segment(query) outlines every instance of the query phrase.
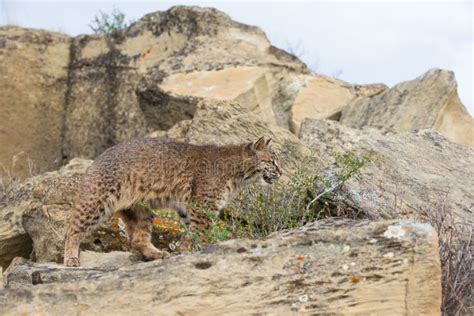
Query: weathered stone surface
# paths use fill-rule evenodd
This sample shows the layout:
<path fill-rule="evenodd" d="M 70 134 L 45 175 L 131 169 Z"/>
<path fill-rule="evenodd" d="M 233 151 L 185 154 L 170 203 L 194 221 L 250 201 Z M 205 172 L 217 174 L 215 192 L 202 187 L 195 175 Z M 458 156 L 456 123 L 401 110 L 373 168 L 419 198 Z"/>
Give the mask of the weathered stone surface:
<path fill-rule="evenodd" d="M 226 68 L 221 70 L 174 74 L 166 78 L 160 86 L 165 92 L 185 96 L 190 96 L 201 99 L 212 99 L 233 101 L 234 100 L 240 103 L 251 110 L 257 110 L 264 120 L 268 122 L 276 123 L 276 118 L 272 108 L 272 87 L 269 86 L 267 76 L 270 76 L 269 71 L 262 67 L 236 67 L 234 68 Z"/>
<path fill-rule="evenodd" d="M 300 132 L 300 138 L 313 151 L 314 155 L 326 162 L 327 167 L 322 176 L 336 181 L 335 173 L 339 171 L 331 166 L 334 161 L 333 152 L 345 153 L 352 152 L 358 157 L 369 157 L 374 160 L 367 164 L 344 184 L 343 188 L 332 198 L 348 206 L 364 212 L 373 218 L 418 217 L 421 211 L 438 212 L 444 208 L 462 220 L 473 221 L 474 199 L 474 151 L 468 147 L 453 143 L 435 131 L 425 130 L 414 133 L 385 133 L 375 129 L 358 130 L 346 127 L 334 121 L 307 119 L 303 122 Z"/>
<path fill-rule="evenodd" d="M 5 269 L 12 259 L 17 256 L 30 257 L 39 262 L 46 262 L 50 261 L 61 262 L 63 254 L 65 237 L 71 214 L 75 192 L 83 173 L 90 164 L 90 160 L 83 160 L 75 159 L 58 171 L 45 173 L 27 180 L 24 184 L 8 193 L 0 206 L 0 252 L 1 264 Z M 118 218 L 104 223 L 100 228 L 85 240 L 82 249 L 89 249 L 97 251 L 129 250 L 128 241 L 123 228 L 119 226 Z"/>
<path fill-rule="evenodd" d="M 341 109 L 352 101 L 360 98 L 369 97 L 376 95 L 387 89 L 387 86 L 383 84 L 361 85 L 350 84 L 330 77 L 319 75 L 307 76 L 303 77 L 305 82 L 304 87 L 299 92 L 296 97 L 293 105 L 291 109 L 291 121 L 290 128 L 292 132 L 298 135 L 301 122 L 306 118 L 328 119 L 329 118 L 337 120 L 340 115 Z"/>
<path fill-rule="evenodd" d="M 36 172 L 54 169 L 61 165 L 62 159 L 61 148 L 64 111 L 64 92 L 66 88 L 69 54 L 70 38 L 62 34 L 37 30 L 28 30 L 12 26 L 0 27 L 0 147 L 0 177 L 7 171 L 17 176 L 24 177 L 28 176 L 30 172 Z"/>
<path fill-rule="evenodd" d="M 311 153 L 307 147 L 293 134 L 286 129 L 267 123 L 260 118 L 257 114 L 245 108 L 234 102 L 203 100 L 197 105 L 197 109 L 193 119 L 188 121 L 181 122 L 174 127 L 167 131 L 166 136 L 182 141 L 187 141 L 196 144 L 215 144 L 219 145 L 240 143 L 257 139 L 262 136 L 271 137 L 274 149 L 278 152 L 280 163 L 284 171 L 290 172 L 300 168 L 302 164 L 311 162 Z"/>
<path fill-rule="evenodd" d="M 59 171 L 45 173 L 27 180 L 22 184 L 17 187 L 12 188 L 0 201 L 0 263 L 5 269 L 14 257 L 29 257 L 32 249 L 32 240 L 25 231 L 22 224 L 22 218 L 24 213 L 30 210 L 43 207 L 48 211 L 48 206 L 56 208 L 64 208 L 66 203 L 70 203 L 73 193 L 71 187 L 79 181 L 80 174 L 87 168 L 89 162 L 78 160 L 73 160 L 70 164 L 64 167 Z M 69 199 L 64 197 L 69 195 Z"/>
<path fill-rule="evenodd" d="M 277 83 L 278 74 L 290 72 L 308 73 L 306 66 L 297 59 L 272 47 L 260 29 L 235 22 L 227 15 L 214 9 L 194 7 L 174 7 L 165 12 L 157 12 L 145 16 L 127 29 L 106 37 L 94 36 L 81 36 L 73 39 L 69 89 L 66 100 L 66 125 L 64 151 L 66 157 L 82 157 L 93 158 L 109 146 L 136 137 L 143 136 L 155 129 L 166 130 L 179 121 L 192 118 L 198 101 L 204 97 L 240 101 L 249 108 L 261 107 L 263 115 L 270 121 L 277 122 L 272 109 L 280 107 L 280 101 L 276 106 L 273 101 L 282 99 L 279 95 L 284 88 L 268 86 Z"/>
<path fill-rule="evenodd" d="M 54 33 L 3 26 L 0 31 L 1 84 L 2 121 L 0 141 L 6 148 L 0 155 L 0 162 L 6 170 L 16 169 L 18 175 L 26 177 L 28 169 L 28 158 L 41 170 L 57 168 L 64 161 L 75 157 L 94 158 L 108 147 L 135 137 L 143 136 L 157 129 L 166 130 L 178 122 L 193 117 L 196 105 L 203 97 L 237 101 L 250 109 L 255 109 L 269 122 L 288 128 L 289 112 L 298 89 L 299 76 L 309 74 L 308 68 L 294 56 L 272 46 L 259 28 L 238 23 L 225 14 L 214 9 L 178 6 L 163 12 L 150 13 L 125 30 L 103 36 L 83 35 L 73 38 Z M 184 87 L 183 82 L 194 87 Z"/>
<path fill-rule="evenodd" d="M 400 83 L 378 95 L 371 98 L 364 98 L 355 100 L 342 110 L 340 121 L 344 124 L 360 128 L 368 126 L 403 132 L 425 129 L 434 129 L 438 131 L 451 141 L 474 147 L 474 121 L 460 101 L 457 92 L 457 85 L 453 72 L 439 69 L 432 69 L 416 79 Z"/>
<path fill-rule="evenodd" d="M 245 314 L 334 313 L 436 315 L 440 314 L 441 294 L 437 235 L 430 225 L 400 221 L 376 222 L 372 223 L 347 220 L 323 220 L 295 230 L 277 233 L 265 240 L 234 240 L 218 244 L 203 252 L 184 256 L 175 256 L 167 260 L 135 264 L 122 267 L 103 265 L 99 267 L 66 268 L 52 264 L 27 264 L 15 266 L 4 278 L 6 289 L 0 290 L 0 307 L 4 315 L 16 315 L 34 310 L 36 315 L 57 314 L 98 313 L 106 309 L 108 313 L 161 314 L 191 314 L 195 315 L 214 314 L 238 315 Z M 127 292 L 127 300 L 116 299 Z"/>

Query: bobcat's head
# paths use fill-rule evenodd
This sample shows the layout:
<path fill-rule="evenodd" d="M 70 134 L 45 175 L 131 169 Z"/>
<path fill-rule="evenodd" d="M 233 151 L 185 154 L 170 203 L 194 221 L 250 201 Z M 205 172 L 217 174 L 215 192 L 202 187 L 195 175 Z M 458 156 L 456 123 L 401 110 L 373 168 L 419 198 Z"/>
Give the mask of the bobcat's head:
<path fill-rule="evenodd" d="M 269 145 L 272 139 L 266 139 L 262 137 L 255 142 L 252 142 L 246 145 L 246 152 L 250 158 L 250 162 L 244 176 L 244 180 L 256 179 L 260 178 L 266 183 L 271 184 L 274 180 L 279 178 L 282 174 L 282 171 L 277 162 L 276 155 L 272 149 Z"/>

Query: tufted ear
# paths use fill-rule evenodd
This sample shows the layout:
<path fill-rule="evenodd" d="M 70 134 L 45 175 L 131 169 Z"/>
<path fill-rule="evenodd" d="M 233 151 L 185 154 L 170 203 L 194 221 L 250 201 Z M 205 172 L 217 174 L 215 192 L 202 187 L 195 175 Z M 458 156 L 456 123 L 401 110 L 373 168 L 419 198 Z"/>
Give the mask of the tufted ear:
<path fill-rule="evenodd" d="M 266 139 L 263 136 L 257 140 L 254 144 L 254 149 L 258 151 L 260 150 L 264 150 L 266 147 L 268 143 Z"/>
<path fill-rule="evenodd" d="M 265 139 L 265 137 L 262 137 L 257 140 L 258 141 L 248 143 L 248 144 L 246 147 L 249 152 L 252 152 L 264 150 L 268 148 L 269 144 L 271 141 L 271 139 Z"/>

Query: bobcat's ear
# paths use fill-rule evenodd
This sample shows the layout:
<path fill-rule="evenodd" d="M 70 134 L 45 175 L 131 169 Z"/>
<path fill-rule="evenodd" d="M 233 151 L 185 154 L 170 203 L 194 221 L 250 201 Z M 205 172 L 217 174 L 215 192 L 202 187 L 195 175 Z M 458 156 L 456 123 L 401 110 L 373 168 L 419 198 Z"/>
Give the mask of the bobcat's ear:
<path fill-rule="evenodd" d="M 254 152 L 266 149 L 268 146 L 271 140 L 272 139 L 265 139 L 265 137 L 262 137 L 257 140 L 258 141 L 248 143 L 246 147 L 247 151 L 250 152 Z"/>
<path fill-rule="evenodd" d="M 264 137 L 260 137 L 254 144 L 255 151 L 256 150 L 264 150 L 268 144 L 268 141 L 264 139 L 266 138 Z"/>

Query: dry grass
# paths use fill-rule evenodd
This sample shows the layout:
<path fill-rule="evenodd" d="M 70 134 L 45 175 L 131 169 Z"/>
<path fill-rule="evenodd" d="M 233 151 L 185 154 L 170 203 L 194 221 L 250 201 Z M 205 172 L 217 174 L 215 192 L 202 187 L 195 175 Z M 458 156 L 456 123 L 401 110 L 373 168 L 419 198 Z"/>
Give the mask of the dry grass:
<path fill-rule="evenodd" d="M 473 248 L 473 227 L 466 222 L 458 222 L 450 211 L 445 208 L 445 202 L 434 210 L 420 210 L 420 219 L 430 223 L 437 231 L 439 238 L 439 250 L 442 269 L 442 277 L 441 275 L 443 293 L 442 310 L 443 315 L 474 315 L 474 289 L 473 284 L 474 280 L 472 276 L 473 262 L 472 252 Z"/>
<path fill-rule="evenodd" d="M 13 170 L 17 167 L 18 162 L 21 157 L 25 155 L 24 151 L 12 156 L 11 165 L 8 167 L 0 163 L 0 205 L 6 205 L 7 203 L 8 193 L 15 190 L 19 188 L 23 181 L 20 177 L 16 176 Z M 38 170 L 35 164 L 31 159 L 27 158 L 28 170 L 27 177 L 31 177 L 35 176 L 39 174 Z"/>

